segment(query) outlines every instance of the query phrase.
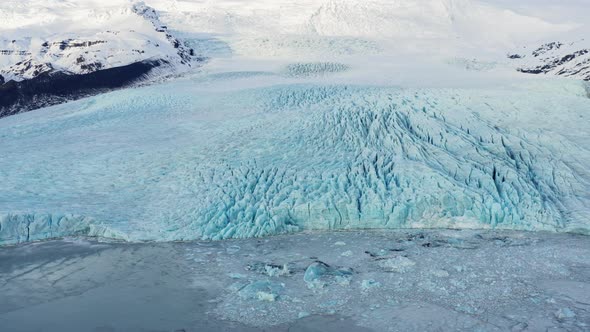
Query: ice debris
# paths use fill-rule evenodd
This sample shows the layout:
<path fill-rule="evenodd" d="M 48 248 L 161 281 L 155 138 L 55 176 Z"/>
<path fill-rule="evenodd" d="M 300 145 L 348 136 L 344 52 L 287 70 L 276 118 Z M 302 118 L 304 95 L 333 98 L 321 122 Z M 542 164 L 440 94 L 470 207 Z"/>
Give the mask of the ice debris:
<path fill-rule="evenodd" d="M 567 319 L 574 318 L 576 315 L 571 309 L 566 307 L 567 308 L 562 308 L 558 310 L 555 312 L 555 316 L 559 321 L 563 321 Z"/>
<path fill-rule="evenodd" d="M 353 256 L 353 252 L 350 250 L 344 252 L 340 255 L 345 257 L 349 257 Z"/>
<path fill-rule="evenodd" d="M 308 312 L 303 311 L 298 313 L 298 317 L 299 319 L 304 318 L 310 316 L 310 313 Z"/>
<path fill-rule="evenodd" d="M 283 264 L 281 265 L 269 263 L 256 262 L 250 264 L 246 266 L 246 270 L 256 272 L 260 274 L 266 275 L 270 277 L 289 276 L 290 272 L 288 264 Z"/>
<path fill-rule="evenodd" d="M 266 265 L 265 268 L 267 275 L 271 277 L 286 276 L 290 274 L 289 268 L 288 267 L 285 263 L 282 267 L 278 267 L 274 265 Z"/>
<path fill-rule="evenodd" d="M 275 301 L 279 296 L 282 292 L 284 288 L 284 284 L 276 282 L 265 280 L 259 280 L 251 283 L 247 285 L 238 291 L 238 295 L 243 299 L 247 299 L 249 300 L 254 299 L 262 301 Z"/>
<path fill-rule="evenodd" d="M 332 267 L 325 263 L 320 261 L 317 261 L 308 266 L 305 272 L 304 279 L 309 288 L 321 288 L 327 285 L 327 284 L 336 283 L 340 285 L 348 285 L 352 276 L 352 271 L 349 269 L 339 269 Z"/>
<path fill-rule="evenodd" d="M 366 279 L 361 282 L 361 288 L 363 291 L 367 291 L 371 289 L 380 287 L 381 285 L 381 283 L 376 281 L 372 279 Z"/>
<path fill-rule="evenodd" d="M 432 271 L 432 273 L 433 275 L 440 278 L 444 278 L 449 277 L 449 273 L 445 270 L 440 269 L 436 269 Z"/>
<path fill-rule="evenodd" d="M 401 256 L 396 256 L 396 257 L 380 260 L 379 259 L 378 265 L 382 268 L 387 271 L 394 272 L 401 272 L 399 273 L 405 272 L 413 267 L 416 263 L 408 258 Z"/>

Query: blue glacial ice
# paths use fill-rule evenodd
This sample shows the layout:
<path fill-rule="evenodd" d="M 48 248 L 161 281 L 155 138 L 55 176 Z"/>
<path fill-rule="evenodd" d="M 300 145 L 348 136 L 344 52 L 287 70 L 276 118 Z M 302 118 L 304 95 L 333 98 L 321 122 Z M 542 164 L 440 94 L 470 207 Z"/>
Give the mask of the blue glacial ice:
<path fill-rule="evenodd" d="M 83 235 L 134 241 L 246 238 L 307 230 L 377 228 L 489 228 L 589 233 L 590 229 L 589 113 L 590 102 L 580 86 L 571 89 L 583 92 L 557 91 L 550 86 L 485 89 L 430 89 L 313 84 L 289 84 L 218 91 L 197 88 L 190 79 L 111 93 L 0 120 L 0 245 L 67 236 Z"/>

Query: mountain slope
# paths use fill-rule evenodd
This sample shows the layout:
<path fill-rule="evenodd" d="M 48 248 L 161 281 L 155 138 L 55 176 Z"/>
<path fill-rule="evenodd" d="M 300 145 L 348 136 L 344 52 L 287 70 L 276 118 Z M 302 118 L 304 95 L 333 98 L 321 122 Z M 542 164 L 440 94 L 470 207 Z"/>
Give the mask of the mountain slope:
<path fill-rule="evenodd" d="M 157 76 L 188 72 L 206 57 L 217 57 L 210 48 L 222 47 L 234 61 L 289 61 L 293 59 L 339 63 L 345 59 L 345 66 L 352 68 L 365 66 L 376 72 L 389 72 L 389 68 L 369 68 L 373 66 L 404 62 L 421 70 L 430 70 L 432 64 L 476 63 L 465 66 L 468 71 L 476 67 L 488 67 L 487 63 L 503 63 L 506 51 L 552 38 L 567 46 L 567 35 L 574 29 L 579 29 L 581 22 L 543 19 L 515 9 L 508 9 L 497 0 L 445 0 L 391 1 L 325 0 L 240 2 L 185 0 L 181 1 L 79 0 L 22 1 L 8 0 L 0 3 L 0 17 L 3 23 L 0 29 L 0 85 L 12 80 L 18 82 L 41 77 L 25 84 L 10 84 L 0 90 L 15 96 L 0 98 L 0 117 L 130 85 Z M 505 65 L 526 73 L 545 73 L 584 79 L 588 78 L 587 49 L 577 44 L 568 49 L 538 57 L 531 55 Z M 80 84 L 85 88 L 65 92 L 59 87 L 54 93 L 43 87 L 44 82 L 50 82 L 55 73 L 70 75 L 68 80 L 75 81 L 75 76 L 136 64 L 142 67 L 158 64 L 155 71 L 149 70 L 117 81 L 113 86 Z M 381 56 L 380 61 L 367 61 L 367 57 Z M 396 77 L 415 74 L 407 70 Z M 32 94 L 38 88 L 40 95 Z"/>
<path fill-rule="evenodd" d="M 567 43 L 557 42 L 553 42 L 542 45 L 532 51 L 526 51 L 522 54 L 516 53 L 508 56 L 514 60 L 517 65 L 520 72 L 531 74 L 546 74 L 581 79 L 586 81 L 590 81 L 590 44 L 584 40 Z"/>
<path fill-rule="evenodd" d="M 165 68 L 169 73 L 187 70 L 198 61 L 193 50 L 174 37 L 160 20 L 157 11 L 141 2 L 112 1 L 98 5 L 95 1 L 70 1 L 46 2 L 30 1 L 26 7 L 20 2 L 7 1 L 0 5 L 0 11 L 6 23 L 2 26 L 2 37 L 8 39 L 0 39 L 0 74 L 4 82 L 32 80 L 26 84 L 12 83 L 1 88 L 2 93 L 13 95 L 0 98 L 0 116 L 8 115 L 108 90 L 122 87 L 145 78 L 154 67 Z M 91 84 L 86 75 L 100 71 L 105 79 L 103 83 Z M 64 79 L 73 82 L 81 81 L 78 88 L 65 90 L 69 85 L 63 83 Z M 131 64 L 145 68 L 138 71 L 124 69 Z M 44 82 L 49 82 L 53 89 L 43 88 Z M 111 72 L 125 77 L 111 77 Z M 41 24 L 31 24 L 38 19 Z M 53 85 L 54 77 L 60 77 Z"/>
<path fill-rule="evenodd" d="M 165 60 L 174 64 L 190 66 L 192 51 L 171 35 L 167 28 L 160 20 L 156 11 L 142 2 L 131 3 L 126 1 L 108 1 L 99 6 L 93 1 L 86 0 L 74 2 L 61 1 L 53 3 L 29 1 L 24 13 L 23 2 L 19 5 L 12 1 L 3 2 L 1 9 L 4 19 L 0 49 L 0 72 L 6 81 L 29 79 L 48 71 L 59 71 L 76 74 L 82 74 L 150 59 Z M 45 24 L 26 24 L 29 20 L 33 20 L 38 16 L 44 16 Z"/>

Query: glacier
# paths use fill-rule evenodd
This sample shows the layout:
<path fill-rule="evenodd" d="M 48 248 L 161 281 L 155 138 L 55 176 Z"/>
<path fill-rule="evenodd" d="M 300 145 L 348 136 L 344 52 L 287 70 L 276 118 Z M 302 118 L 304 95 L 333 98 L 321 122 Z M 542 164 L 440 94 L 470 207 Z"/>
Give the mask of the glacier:
<path fill-rule="evenodd" d="M 579 0 L 521 0 L 243 0 L 3 0 L 0 11 L 0 101 L 18 100 L 0 120 L 0 329 L 14 331 L 269 331 L 537 331 L 552 330 L 587 331 L 590 323 L 590 96 L 587 4 Z"/>
<path fill-rule="evenodd" d="M 525 80 L 494 88 L 417 88 L 352 84 L 282 78 L 276 73 L 243 73 L 201 76 L 115 92 L 0 120 L 0 244 L 10 244 L 68 236 L 86 236 L 133 241 L 155 241 L 257 237 L 310 230 L 388 228 L 485 228 L 590 233 L 590 219 L 589 124 L 587 119 L 590 102 L 583 81 Z M 234 89 L 219 89 L 215 87 L 232 85 Z"/>

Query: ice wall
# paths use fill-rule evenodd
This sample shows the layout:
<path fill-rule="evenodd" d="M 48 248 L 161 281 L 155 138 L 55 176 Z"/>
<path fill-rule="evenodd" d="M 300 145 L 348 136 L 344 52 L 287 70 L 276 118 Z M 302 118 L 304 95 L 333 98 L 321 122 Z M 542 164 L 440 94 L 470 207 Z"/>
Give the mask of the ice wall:
<path fill-rule="evenodd" d="M 197 184 L 204 186 L 197 191 L 198 201 L 207 202 L 204 212 L 193 216 L 191 225 L 206 237 L 216 238 L 262 236 L 291 230 L 316 229 L 433 227 L 492 227 L 537 230 L 552 230 L 567 229 L 566 202 L 561 198 L 575 196 L 574 172 L 563 162 L 557 159 L 547 147 L 478 118 L 477 113 L 447 114 L 458 106 L 446 103 L 460 97 L 446 91 L 392 91 L 341 87 L 290 87 L 269 92 L 268 109 L 277 112 L 302 112 L 294 130 L 286 130 L 275 138 L 275 143 L 286 148 L 259 157 L 259 161 L 242 161 L 216 167 L 201 176 Z M 218 183 L 214 191 L 208 183 Z"/>
<path fill-rule="evenodd" d="M 245 238 L 314 229 L 390 228 L 489 228 L 589 232 L 590 177 L 586 168 L 590 127 L 585 118 L 590 102 L 581 85 L 560 94 L 548 86 L 489 90 L 467 89 L 412 89 L 334 85 L 287 85 L 222 92 L 200 91 L 190 82 L 176 82 L 154 87 L 122 91 L 36 112 L 7 118 L 0 122 L 0 154 L 0 208 L 1 220 L 0 243 L 7 244 L 61 236 L 80 235 L 118 238 L 133 241 Z"/>

